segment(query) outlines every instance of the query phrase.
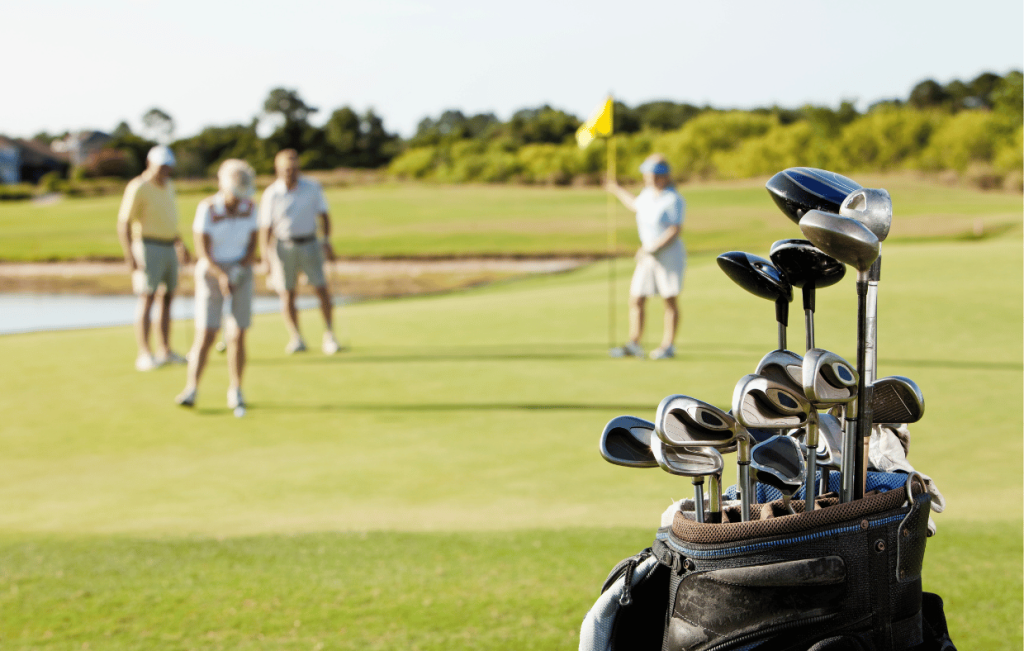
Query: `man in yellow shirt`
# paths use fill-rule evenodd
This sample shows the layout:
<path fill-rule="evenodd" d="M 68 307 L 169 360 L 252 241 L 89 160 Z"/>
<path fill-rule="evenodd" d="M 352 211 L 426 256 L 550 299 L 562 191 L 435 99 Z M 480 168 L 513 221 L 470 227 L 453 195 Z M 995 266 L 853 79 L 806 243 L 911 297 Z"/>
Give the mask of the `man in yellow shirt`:
<path fill-rule="evenodd" d="M 125 260 L 132 274 L 133 289 L 139 296 L 136 313 L 135 330 L 138 347 L 136 370 L 148 371 L 167 363 L 185 363 L 185 359 L 170 349 L 170 308 L 177 285 L 179 259 L 182 264 L 189 262 L 190 256 L 180 237 L 178 230 L 178 214 L 171 177 L 176 159 L 170 148 L 162 145 L 152 148 L 147 154 L 147 169 L 127 185 L 119 212 L 117 230 Z M 154 355 L 149 345 L 150 311 L 156 301 L 160 336 L 158 353 Z M 161 300 L 155 301 L 159 292 Z"/>

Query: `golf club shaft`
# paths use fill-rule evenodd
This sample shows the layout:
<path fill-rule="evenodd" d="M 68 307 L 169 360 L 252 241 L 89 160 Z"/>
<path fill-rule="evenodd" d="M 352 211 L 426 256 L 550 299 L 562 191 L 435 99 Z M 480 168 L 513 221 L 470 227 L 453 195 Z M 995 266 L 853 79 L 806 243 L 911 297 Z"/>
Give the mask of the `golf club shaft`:
<path fill-rule="evenodd" d="M 812 413 L 807 423 L 807 434 L 805 439 L 806 455 L 805 498 L 805 512 L 814 510 L 817 487 L 816 466 L 817 456 L 818 430 L 817 415 Z"/>
<path fill-rule="evenodd" d="M 741 507 L 741 521 L 746 522 L 750 520 L 751 495 L 750 462 L 738 462 L 738 487 L 740 491 Z"/>
<path fill-rule="evenodd" d="M 823 465 L 820 469 L 821 474 L 818 495 L 824 495 L 831 491 L 830 490 L 829 478 L 831 473 L 829 468 Z"/>
<path fill-rule="evenodd" d="M 722 479 L 720 474 L 715 474 L 710 476 L 709 481 L 710 502 L 709 509 L 709 522 L 718 524 L 722 522 L 722 511 L 721 507 L 722 501 Z"/>
<path fill-rule="evenodd" d="M 815 305 L 815 287 L 812 282 L 808 282 L 803 288 L 802 292 L 805 317 L 805 332 L 806 350 L 810 350 L 815 347 L 814 317 Z"/>
<path fill-rule="evenodd" d="M 703 477 L 697 477 L 693 479 L 694 493 L 695 521 L 699 523 L 705 523 L 705 517 L 704 512 L 705 504 L 703 487 L 704 481 Z"/>
<path fill-rule="evenodd" d="M 866 383 L 867 334 L 868 329 L 867 298 L 868 284 L 866 274 L 858 274 L 857 286 L 858 302 L 858 333 L 857 350 L 858 388 L 857 413 L 855 434 L 853 463 L 847 465 L 853 469 L 854 475 L 849 484 L 852 484 L 852 492 L 847 501 L 862 499 L 864 495 L 866 482 L 866 462 L 865 445 L 870 436 L 871 424 L 871 404 L 870 385 Z"/>
<path fill-rule="evenodd" d="M 866 385 L 871 386 L 877 376 L 877 309 L 878 285 L 880 278 L 881 256 L 880 254 L 868 271 L 868 282 L 866 300 L 866 347 L 865 366 L 863 374 Z M 865 460 L 861 473 L 861 484 L 866 485 L 870 443 L 870 433 L 873 428 L 873 421 L 867 424 L 868 436 L 861 441 Z"/>

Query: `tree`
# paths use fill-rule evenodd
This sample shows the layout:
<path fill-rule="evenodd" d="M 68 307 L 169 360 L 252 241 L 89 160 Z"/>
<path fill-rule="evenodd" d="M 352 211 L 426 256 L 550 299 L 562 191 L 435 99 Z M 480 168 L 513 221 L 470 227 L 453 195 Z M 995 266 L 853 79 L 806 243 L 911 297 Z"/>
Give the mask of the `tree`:
<path fill-rule="evenodd" d="M 149 139 L 162 144 L 169 144 L 172 140 L 175 127 L 173 118 L 161 109 L 153 107 L 141 117 L 145 134 Z"/>
<path fill-rule="evenodd" d="M 950 99 L 945 89 L 934 80 L 928 79 L 917 84 L 912 90 L 907 102 L 915 108 L 921 109 L 941 107 Z"/>
<path fill-rule="evenodd" d="M 263 115 L 270 118 L 276 118 L 280 124 L 267 140 L 278 149 L 292 148 L 298 150 L 304 149 L 307 142 L 308 116 L 320 110 L 305 103 L 296 91 L 282 88 L 274 88 L 269 94 L 263 105 Z"/>
<path fill-rule="evenodd" d="M 360 117 L 350 108 L 346 106 L 333 112 L 324 127 L 325 142 L 329 151 L 328 157 L 333 166 L 355 167 L 359 161 Z"/>
<path fill-rule="evenodd" d="M 123 137 L 127 135 L 132 135 L 132 131 L 130 127 L 126 121 L 121 121 L 115 128 L 111 134 L 113 138 L 119 138 Z"/>

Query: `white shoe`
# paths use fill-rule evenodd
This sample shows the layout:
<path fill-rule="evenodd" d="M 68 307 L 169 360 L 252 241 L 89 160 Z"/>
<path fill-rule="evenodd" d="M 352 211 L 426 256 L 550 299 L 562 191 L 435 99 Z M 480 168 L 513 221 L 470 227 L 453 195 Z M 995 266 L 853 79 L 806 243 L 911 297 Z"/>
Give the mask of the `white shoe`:
<path fill-rule="evenodd" d="M 188 360 L 175 352 L 169 350 L 166 355 L 154 357 L 154 361 L 157 366 L 161 366 L 169 364 L 187 364 Z"/>
<path fill-rule="evenodd" d="M 227 394 L 227 406 L 231 409 L 235 409 L 240 407 L 245 408 L 245 402 L 240 388 L 235 388 L 233 389 L 228 389 Z"/>
<path fill-rule="evenodd" d="M 138 355 L 135 364 L 136 371 L 144 372 L 154 370 L 158 365 L 154 359 L 150 354 L 142 353 Z"/>
<path fill-rule="evenodd" d="M 325 332 L 323 336 L 322 349 L 323 353 L 327 355 L 334 355 L 341 349 L 333 333 L 331 332 Z"/>
<path fill-rule="evenodd" d="M 674 344 L 667 347 L 659 347 L 650 353 L 650 359 L 657 360 L 669 359 L 674 358 L 675 354 Z"/>
<path fill-rule="evenodd" d="M 286 346 L 284 351 L 288 354 L 295 354 L 293 353 L 303 352 L 307 350 L 305 343 L 302 339 L 291 340 Z"/>
<path fill-rule="evenodd" d="M 632 356 L 633 357 L 643 358 L 645 355 L 643 348 L 638 344 L 631 342 L 629 342 L 624 345 L 619 347 L 613 348 L 609 351 L 610 356 L 617 358 Z"/>
<path fill-rule="evenodd" d="M 195 403 L 197 394 L 197 390 L 194 388 L 192 389 L 186 389 L 175 398 L 176 405 L 177 404 L 184 407 L 193 407 Z"/>

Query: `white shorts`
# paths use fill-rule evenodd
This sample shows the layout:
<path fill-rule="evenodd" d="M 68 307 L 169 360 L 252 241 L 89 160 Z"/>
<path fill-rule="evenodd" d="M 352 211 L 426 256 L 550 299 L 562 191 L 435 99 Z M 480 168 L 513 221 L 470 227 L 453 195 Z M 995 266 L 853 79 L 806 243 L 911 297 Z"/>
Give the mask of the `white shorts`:
<path fill-rule="evenodd" d="M 630 286 L 630 297 L 643 297 L 656 295 L 666 298 L 677 296 L 681 293 L 683 276 L 686 264 L 686 255 L 681 242 L 678 238 L 674 243 L 662 249 L 656 254 L 642 254 L 637 262 Z"/>
<path fill-rule="evenodd" d="M 314 287 L 322 287 L 326 285 L 324 270 L 324 259 L 321 242 L 317 240 L 301 243 L 277 240 L 275 247 L 276 255 L 270 256 L 271 274 L 271 285 L 277 291 L 290 291 L 295 289 L 297 282 L 297 275 L 300 270 L 305 274 L 310 285 Z"/>
<path fill-rule="evenodd" d="M 216 329 L 220 327 L 224 301 L 217 278 L 210 271 L 209 261 L 203 257 L 195 266 L 195 321 L 197 329 Z M 233 288 L 230 298 L 230 309 L 231 317 L 238 329 L 245 330 L 251 325 L 253 290 L 253 268 L 237 266 L 231 275 L 237 274 L 238 279 Z"/>

